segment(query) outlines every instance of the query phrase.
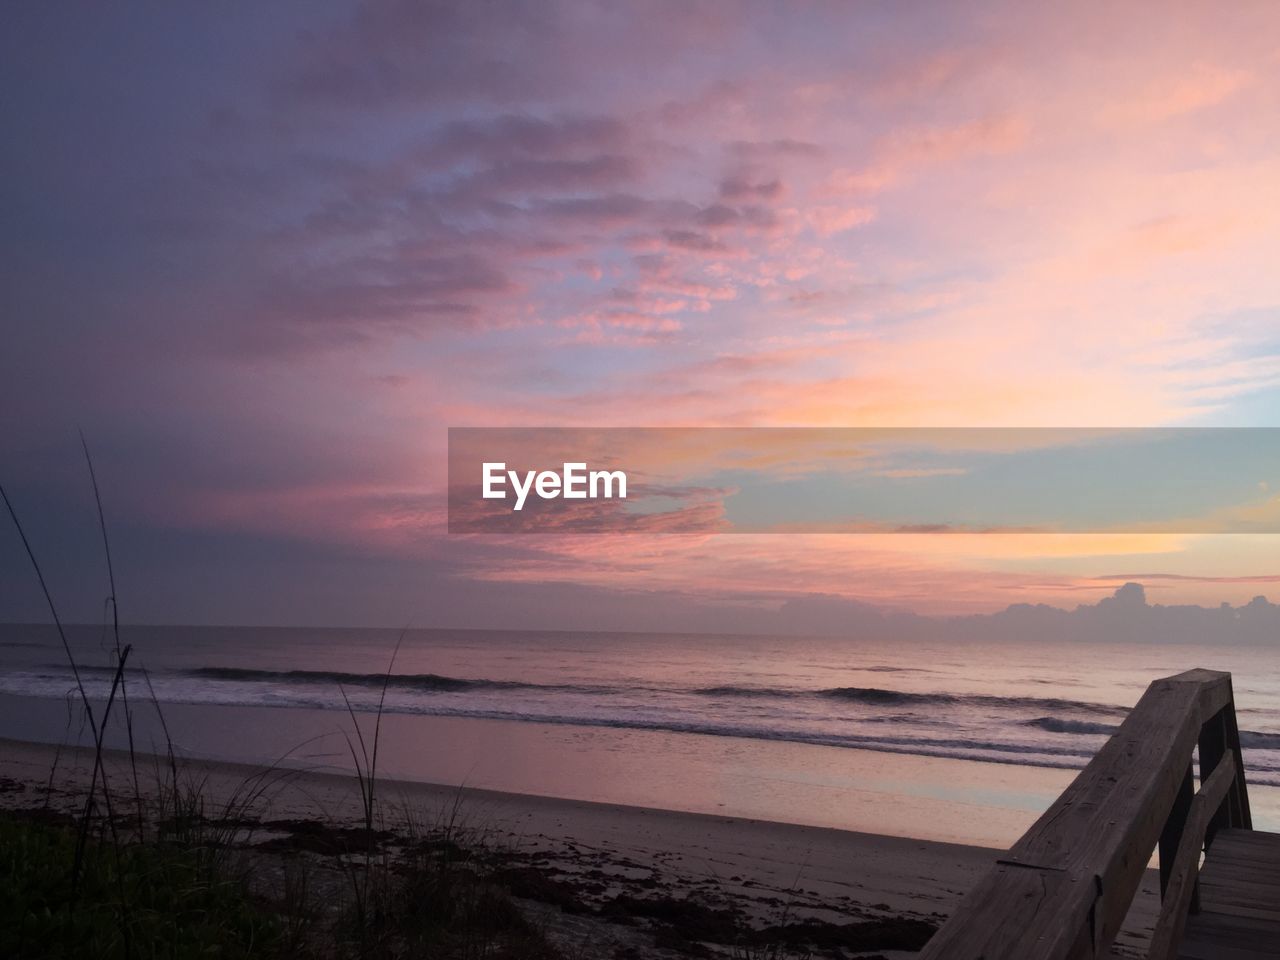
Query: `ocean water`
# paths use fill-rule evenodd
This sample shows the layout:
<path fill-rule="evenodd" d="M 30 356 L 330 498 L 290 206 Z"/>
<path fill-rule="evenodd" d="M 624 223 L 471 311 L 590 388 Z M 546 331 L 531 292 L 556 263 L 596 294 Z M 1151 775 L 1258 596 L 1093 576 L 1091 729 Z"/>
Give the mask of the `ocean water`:
<path fill-rule="evenodd" d="M 122 638 L 132 646 L 127 677 L 138 739 L 158 739 L 157 700 L 179 747 L 194 755 L 233 760 L 286 762 L 325 769 L 348 765 L 349 704 L 368 729 L 382 700 L 385 772 L 410 779 L 898 833 L 929 838 L 1008 844 L 1098 750 L 1151 680 L 1195 666 L 1232 671 L 1246 771 L 1260 825 L 1280 828 L 1280 648 L 1085 643 L 1069 648 L 1028 641 L 957 645 L 871 642 L 838 638 L 424 630 L 129 627 Z M 57 635 L 48 627 L 6 626 L 0 630 L 0 735 L 37 740 L 73 739 L 82 733 L 66 705 L 76 684 Z M 111 641 L 99 627 L 75 627 L 69 633 L 89 696 L 104 699 L 112 679 Z"/>

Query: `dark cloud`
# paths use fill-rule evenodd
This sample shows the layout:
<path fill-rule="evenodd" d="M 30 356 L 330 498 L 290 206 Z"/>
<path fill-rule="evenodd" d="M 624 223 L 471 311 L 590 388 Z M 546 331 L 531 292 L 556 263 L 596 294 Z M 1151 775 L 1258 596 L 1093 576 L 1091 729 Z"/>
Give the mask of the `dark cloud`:
<path fill-rule="evenodd" d="M 782 181 L 776 178 L 761 182 L 756 182 L 742 176 L 735 176 L 724 179 L 721 183 L 719 190 L 721 197 L 729 201 L 760 200 L 772 201 L 780 198 L 784 191 Z"/>
<path fill-rule="evenodd" d="M 678 249 L 700 252 L 718 252 L 728 250 L 727 245 L 722 241 L 706 233 L 689 230 L 668 230 L 663 233 L 664 238 L 669 245 Z"/>
<path fill-rule="evenodd" d="M 786 601 L 772 624 L 780 631 L 904 639 L 923 639 L 948 643 L 1036 640 L 1049 646 L 1084 643 L 1127 642 L 1149 643 L 1155 648 L 1172 643 L 1204 643 L 1207 637 L 1222 645 L 1271 643 L 1280 629 L 1280 607 L 1259 596 L 1241 607 L 1149 604 L 1140 583 L 1127 583 L 1095 604 L 1081 604 L 1070 610 L 1043 604 L 1014 604 L 996 613 L 954 617 L 928 617 L 889 609 L 839 597 L 817 596 Z"/>
<path fill-rule="evenodd" d="M 818 158 L 825 154 L 825 149 L 820 144 L 783 138 L 764 141 L 734 141 L 728 144 L 729 151 L 738 157 L 750 160 L 786 157 L 801 158 Z"/>
<path fill-rule="evenodd" d="M 454 3 L 447 0 L 393 0 L 359 4 L 351 16 L 329 29 L 309 34 L 281 85 L 291 96 L 314 103 L 366 108 L 465 100 L 505 103 L 561 91 L 567 78 L 529 52 L 555 46 L 559 36 L 558 5 L 534 1 L 501 3 L 499 10 L 486 3 Z"/>
<path fill-rule="evenodd" d="M 494 261 L 472 253 L 452 256 L 409 256 L 362 259 L 344 264 L 339 272 L 321 268 L 289 280 L 277 277 L 264 297 L 264 319 L 311 325 L 337 324 L 350 328 L 353 334 L 368 335 L 387 323 L 404 332 L 413 332 L 414 322 L 424 325 L 473 319 L 481 312 L 482 297 L 511 292 L 517 285 Z"/>
<path fill-rule="evenodd" d="M 517 156 L 541 157 L 580 153 L 618 152 L 627 149 L 634 139 L 629 126 L 618 118 L 606 116 L 576 116 L 549 118 L 520 114 L 502 114 L 492 118 L 446 121 L 428 142 L 415 152 L 414 159 L 427 165 L 450 165 L 462 160 L 476 158 L 491 160 Z"/>
<path fill-rule="evenodd" d="M 697 222 L 702 225 L 713 228 L 730 226 L 738 224 L 742 218 L 742 214 L 737 208 L 721 203 L 716 203 L 699 211 L 696 217 Z"/>
<path fill-rule="evenodd" d="M 503 162 L 470 176 L 450 191 L 454 195 L 461 193 L 477 193 L 487 196 L 512 193 L 523 194 L 532 191 L 570 192 L 612 186 L 635 178 L 639 170 L 639 163 L 632 157 L 613 155 L 602 155 L 584 159 L 548 159 L 522 160 Z"/>
<path fill-rule="evenodd" d="M 481 3 L 456 3 L 445 0 L 368 0 L 328 27 L 309 34 L 279 83 L 286 94 L 305 104 L 369 109 L 450 104 L 502 105 L 578 95 L 586 83 L 622 86 L 637 73 L 678 60 L 688 50 L 708 54 L 744 29 L 740 12 L 725 4 L 656 0 L 641 7 L 579 0 L 497 0 Z"/>
<path fill-rule="evenodd" d="M 615 499 L 593 499 L 582 501 L 530 497 L 519 512 L 512 510 L 509 502 L 481 499 L 471 487 L 460 486 L 450 490 L 448 526 L 451 534 L 601 534 L 712 534 L 727 528 L 723 499 L 729 491 L 717 488 L 674 487 L 651 487 L 635 482 L 629 489 L 626 501 Z M 638 502 L 643 509 L 634 509 Z"/>
<path fill-rule="evenodd" d="M 655 209 L 655 202 L 632 194 L 615 194 L 557 199 L 544 202 L 539 207 L 554 219 L 583 223 L 603 227 L 628 225 L 640 219 Z"/>

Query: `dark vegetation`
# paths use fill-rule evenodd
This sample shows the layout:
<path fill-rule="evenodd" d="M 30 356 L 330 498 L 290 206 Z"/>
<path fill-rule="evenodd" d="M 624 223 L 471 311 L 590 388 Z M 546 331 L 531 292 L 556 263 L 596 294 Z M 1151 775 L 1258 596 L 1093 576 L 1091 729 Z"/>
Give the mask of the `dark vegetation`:
<path fill-rule="evenodd" d="M 74 824 L 5 817 L 0 822 L 0 957 L 205 957 L 214 945 L 222 957 L 233 958 L 260 956 L 278 939 L 275 919 L 252 904 L 240 885 L 218 873 L 196 852 L 180 846 L 151 843 L 110 844 L 92 841 L 82 853 L 78 878 L 68 868 L 74 862 L 78 838 Z"/>

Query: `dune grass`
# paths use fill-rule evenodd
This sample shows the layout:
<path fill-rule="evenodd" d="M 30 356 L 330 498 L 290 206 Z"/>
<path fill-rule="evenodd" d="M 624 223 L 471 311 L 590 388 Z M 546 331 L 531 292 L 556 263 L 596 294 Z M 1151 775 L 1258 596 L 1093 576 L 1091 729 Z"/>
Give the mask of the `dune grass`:
<path fill-rule="evenodd" d="M 74 677 L 74 701 L 92 740 L 92 771 L 72 814 L 48 806 L 62 748 L 55 753 L 44 807 L 0 815 L 0 957 L 137 960 L 197 958 L 302 957 L 369 960 L 416 957 L 552 960 L 560 956 L 501 888 L 486 879 L 457 841 L 457 809 L 429 830 L 422 815 L 405 816 L 409 831 L 394 846 L 383 824 L 377 762 L 386 683 L 369 739 L 348 702 L 352 731 L 346 736 L 361 800 L 362 826 L 351 830 L 320 824 L 320 833 L 342 838 L 323 869 L 339 872 L 346 882 L 337 886 L 313 882 L 319 867 L 304 855 L 281 854 L 278 883 L 256 883 L 253 836 L 273 787 L 291 774 L 276 764 L 252 774 L 226 796 L 215 797 L 205 777 L 190 774 L 177 755 L 161 706 L 143 670 L 145 692 L 163 731 L 166 752 L 149 766 L 135 748 L 133 712 L 138 701 L 129 699 L 131 646 L 122 643 L 114 569 L 102 500 L 87 443 L 81 436 L 100 527 L 109 591 L 104 606 L 112 680 L 105 702 L 91 698 L 34 549 L 3 484 L 0 495 L 25 550 Z M 108 728 L 118 704 L 127 738 L 125 789 L 113 783 L 104 759 Z"/>
<path fill-rule="evenodd" d="M 241 884 L 210 870 L 190 848 L 156 843 L 104 843 L 91 839 L 80 850 L 78 829 L 74 823 L 53 823 L 7 816 L 0 819 L 0 957 L 170 958 L 223 957 L 230 959 L 274 956 L 279 939 L 279 921 L 250 902 Z M 70 870 L 79 852 L 80 873 Z"/>

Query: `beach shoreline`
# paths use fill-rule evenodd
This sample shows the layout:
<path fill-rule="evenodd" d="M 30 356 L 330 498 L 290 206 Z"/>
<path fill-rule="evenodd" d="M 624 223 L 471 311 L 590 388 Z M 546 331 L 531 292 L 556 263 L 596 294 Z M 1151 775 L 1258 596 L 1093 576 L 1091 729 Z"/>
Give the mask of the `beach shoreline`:
<path fill-rule="evenodd" d="M 991 848 L 1005 847 L 1023 833 L 1074 775 L 1074 771 L 828 746 L 686 733 L 548 724 L 535 721 L 386 713 L 380 721 L 380 769 L 389 779 L 477 787 L 504 794 L 556 797 L 632 807 L 740 817 Z M 133 712 L 136 748 L 163 751 L 169 738 L 183 756 L 214 762 L 269 764 L 350 773 L 345 736 L 351 731 L 345 711 L 280 706 L 164 703 L 165 730 L 151 707 Z M 0 728 L 17 738 L 53 744 L 76 735 L 68 728 L 63 700 L 0 694 Z M 122 749 L 128 742 L 118 712 L 110 725 L 105 745 Z"/>
<path fill-rule="evenodd" d="M 831 926 L 866 921 L 940 923 L 1000 853 L 988 848 L 785 823 L 403 781 L 379 781 L 382 823 L 393 832 L 415 819 L 420 823 L 454 818 L 529 875 L 549 880 L 557 901 L 569 891 L 587 901 L 582 913 L 563 904 L 534 904 L 547 921 L 571 923 L 568 939 L 582 937 L 584 923 L 602 927 L 585 933 L 599 943 L 616 933 L 620 943 L 636 938 L 636 930 L 593 920 L 591 911 L 620 898 L 720 903 L 758 926 L 809 920 Z M 248 779 L 267 777 L 270 781 L 255 816 L 260 833 L 246 844 L 281 843 L 279 824 L 321 823 L 344 830 L 361 821 L 361 796 L 355 776 L 281 768 L 269 773 L 252 764 L 181 759 L 184 774 L 199 778 L 212 798 L 229 795 Z M 0 808 L 12 811 L 46 806 L 70 812 L 81 800 L 93 756 L 89 749 L 0 738 Z M 1144 883 L 1122 943 L 1138 945 L 1157 905 L 1151 880 Z M 103 756 L 114 790 L 132 791 L 127 751 L 109 750 Z M 147 755 L 138 764 L 144 794 L 158 757 Z M 910 956 L 910 952 L 876 951 L 885 957 Z"/>

